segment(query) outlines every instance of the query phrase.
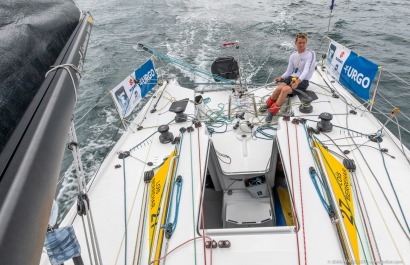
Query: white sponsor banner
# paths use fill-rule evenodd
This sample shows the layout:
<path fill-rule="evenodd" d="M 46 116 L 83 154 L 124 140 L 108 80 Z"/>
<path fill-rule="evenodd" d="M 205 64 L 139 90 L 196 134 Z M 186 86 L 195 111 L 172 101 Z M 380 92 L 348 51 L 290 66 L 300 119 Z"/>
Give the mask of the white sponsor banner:
<path fill-rule="evenodd" d="M 130 115 L 132 111 L 138 104 L 141 100 L 141 90 L 139 86 L 136 82 L 135 73 L 132 73 L 118 85 L 113 89 L 110 92 L 112 96 L 118 111 L 121 118 L 122 119 Z"/>
<path fill-rule="evenodd" d="M 351 52 L 351 50 L 347 48 L 332 40 L 329 46 L 328 53 L 327 51 L 326 67 L 331 75 L 337 80 L 339 80 L 342 69 L 345 62 L 349 56 Z"/>

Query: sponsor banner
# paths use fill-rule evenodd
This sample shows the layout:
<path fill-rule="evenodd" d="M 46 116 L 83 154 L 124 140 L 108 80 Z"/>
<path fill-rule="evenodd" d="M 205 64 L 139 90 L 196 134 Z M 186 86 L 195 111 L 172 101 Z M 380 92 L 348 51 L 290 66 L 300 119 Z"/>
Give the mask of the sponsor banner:
<path fill-rule="evenodd" d="M 141 92 L 141 97 L 145 97 L 146 94 L 157 84 L 158 80 L 158 79 L 152 60 L 148 60 L 148 61 L 135 71 L 134 75 L 139 81 L 138 85 L 139 85 Z"/>
<path fill-rule="evenodd" d="M 131 113 L 139 103 L 144 96 L 157 84 L 157 76 L 152 62 L 153 61 L 149 60 L 145 63 L 133 73 L 131 74 L 113 89 L 109 92 L 113 95 L 112 96 L 121 118 L 122 119 L 130 115 Z"/>
<path fill-rule="evenodd" d="M 332 40 L 329 46 L 327 54 L 326 65 L 329 73 L 343 85 L 364 100 L 370 100 L 370 88 L 378 71 L 378 66 L 365 58 L 358 55 L 349 49 Z"/>

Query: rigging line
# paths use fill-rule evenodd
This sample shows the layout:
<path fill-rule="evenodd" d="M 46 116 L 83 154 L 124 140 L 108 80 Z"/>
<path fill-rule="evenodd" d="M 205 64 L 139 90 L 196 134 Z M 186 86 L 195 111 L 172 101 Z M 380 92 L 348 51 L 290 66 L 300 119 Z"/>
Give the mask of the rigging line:
<path fill-rule="evenodd" d="M 299 239 L 298 235 L 299 229 L 299 224 L 296 219 L 296 205 L 294 197 L 294 186 L 293 175 L 292 162 L 290 148 L 290 140 L 289 133 L 288 122 L 287 120 L 285 121 L 286 125 L 286 132 L 288 144 L 288 151 L 290 167 L 290 171 L 292 187 L 292 198 L 294 207 L 293 211 L 295 228 L 296 229 L 295 233 L 296 237 L 296 241 L 298 252 L 298 264 L 300 265 L 301 263 L 299 243 Z"/>
<path fill-rule="evenodd" d="M 316 157 L 314 153 L 314 151 L 312 147 L 313 143 L 313 139 L 311 135 L 310 136 L 307 130 L 306 124 L 303 124 L 303 129 L 304 127 L 306 137 L 308 142 L 312 157 L 315 164 L 316 169 L 320 172 L 320 178 L 319 179 L 322 184 L 323 188 L 321 189 L 324 190 L 326 192 L 327 198 L 330 208 L 331 211 L 334 211 L 335 206 L 333 204 L 333 200 L 332 202 L 329 190 L 329 187 L 323 182 L 324 174 L 321 167 L 318 162 L 315 158 Z M 334 213 L 333 216 L 329 215 L 332 218 L 334 218 Z"/>
<path fill-rule="evenodd" d="M 90 240 L 88 236 L 86 235 L 88 234 L 87 231 L 84 219 L 84 217 L 82 214 L 81 218 L 83 226 L 83 228 L 85 236 L 86 245 L 87 245 L 88 254 L 91 265 L 93 265 L 93 258 L 92 260 L 90 245 L 89 240 Z"/>
<path fill-rule="evenodd" d="M 331 85 L 332 83 L 333 90 L 330 86 L 326 81 L 322 75 L 318 70 L 316 70 L 322 78 L 331 91 L 339 96 L 339 97 L 345 104 L 350 106 L 351 104 L 347 102 L 347 99 L 342 95 L 341 94 L 336 88 L 331 81 L 327 75 L 325 76 L 327 77 L 329 82 L 330 82 Z"/>
<path fill-rule="evenodd" d="M 393 184 L 388 170 L 386 164 L 384 157 L 383 152 L 380 152 L 382 157 L 383 165 L 385 169 L 388 179 L 394 194 L 399 207 L 401 213 L 404 220 L 409 233 L 410 233 L 410 228 L 407 221 L 406 217 L 402 209 L 402 207 L 400 203 L 400 201 L 397 194 Z M 380 143 L 378 140 L 377 142 L 380 149 Z"/>
<path fill-rule="evenodd" d="M 295 122 L 296 141 L 297 157 L 298 169 L 299 181 L 300 199 L 302 214 L 302 227 L 303 233 L 304 251 L 304 255 L 305 265 L 307 264 L 307 260 L 306 241 L 305 231 L 304 222 L 304 213 L 303 200 L 302 183 L 302 179 L 300 165 L 300 154 L 299 149 L 298 130 L 298 126 Z"/>
<path fill-rule="evenodd" d="M 378 203 L 378 199 L 376 199 L 368 182 L 366 177 L 362 178 L 364 179 L 372 197 L 375 204 L 386 229 L 391 240 L 397 252 L 401 259 L 402 263 L 403 263 L 403 259 L 397 245 L 384 217 Z M 410 241 L 410 238 L 405 231 L 398 219 L 395 212 L 392 209 L 392 207 L 380 184 L 374 174 L 370 167 L 365 159 L 364 160 L 365 164 L 366 163 L 367 167 L 371 173 L 377 184 L 378 184 L 381 191 L 385 198 L 385 199 L 393 213 L 398 223 L 408 240 Z M 362 157 L 363 159 L 364 157 L 362 153 L 361 153 L 360 149 L 358 149 Z M 358 165 L 360 169 L 360 164 L 358 164 Z M 363 172 L 362 168 L 360 171 Z M 354 142 L 353 138 L 351 140 Z M 379 260 L 382 261 L 382 259 Z M 380 252 L 379 255 L 380 257 Z"/>
<path fill-rule="evenodd" d="M 374 235 L 370 221 L 370 219 L 367 213 L 367 210 L 365 206 L 365 202 L 362 196 L 358 182 L 359 181 L 355 178 L 357 177 L 354 172 L 355 171 L 351 171 L 351 178 L 353 182 L 353 185 L 357 201 L 357 203 L 359 207 L 362 219 L 362 226 L 364 221 L 364 226 L 365 228 L 368 241 L 368 244 L 370 244 L 370 248 L 372 255 L 374 264 L 377 264 L 372 242 L 369 234 L 369 230 L 370 228 L 370 230 L 372 234 L 374 242 L 375 240 Z M 364 211 L 360 202 L 360 198 L 362 200 Z M 367 225 L 366 220 L 369 224 L 369 228 Z M 380 256 L 379 255 L 379 260 L 381 260 Z M 376 246 L 377 248 L 377 243 Z"/>
<path fill-rule="evenodd" d="M 318 179 L 321 186 L 323 191 L 325 191 L 327 198 L 330 198 L 330 193 L 328 189 L 323 182 L 323 181 L 319 176 L 317 173 L 317 172 L 312 166 L 310 170 L 309 169 L 310 176 L 315 188 L 318 195 L 323 205 L 329 216 L 330 217 L 332 218 L 332 211 L 333 211 L 329 203 L 326 201 L 324 196 L 320 190 L 318 184 L 316 180 L 316 178 Z"/>
<path fill-rule="evenodd" d="M 335 146 L 341 153 L 342 154 L 341 156 L 347 159 L 349 159 L 349 157 L 346 157 L 348 156 L 344 154 L 343 149 L 342 151 L 338 144 L 336 144 L 336 143 L 329 135 L 324 132 L 321 133 L 328 138 Z M 340 155 L 339 153 L 338 155 Z M 323 146 L 323 143 L 322 144 Z"/>
<path fill-rule="evenodd" d="M 202 236 L 205 236 L 205 227 L 204 208 L 204 198 L 203 194 L 204 190 L 203 191 L 204 185 L 202 172 L 201 157 L 201 153 L 200 136 L 200 132 L 199 128 L 201 127 L 197 127 L 198 147 L 198 153 L 200 180 L 201 186 L 200 184 L 201 189 L 200 194 L 201 216 L 202 222 Z M 204 263 L 205 265 L 207 264 L 206 251 L 206 245 L 205 238 L 203 239 L 204 255 Z"/>
<path fill-rule="evenodd" d="M 386 118 L 389 118 L 389 116 L 382 112 L 373 105 L 373 109 L 377 110 L 377 114 L 378 113 Z M 397 123 L 398 122 L 393 121 L 391 121 L 395 124 L 399 126 L 400 126 L 400 128 L 410 134 L 410 131 Z M 371 112 L 374 113 L 376 112 Z"/>
<path fill-rule="evenodd" d="M 137 265 L 141 263 L 142 257 L 144 255 L 140 255 L 143 250 L 145 241 L 143 240 L 147 229 L 145 225 L 147 218 L 148 211 L 147 211 L 149 204 L 148 202 L 147 204 L 148 198 L 150 181 L 145 185 L 144 189 L 147 188 L 146 199 L 146 205 L 144 209 L 143 221 L 142 228 L 142 234 L 140 240 L 138 257 L 137 261 Z M 135 193 L 133 205 L 136 200 L 139 189 L 142 182 L 144 178 L 143 176 L 145 171 L 145 166 L 144 164 L 142 171 L 141 169 L 142 174 L 140 177 L 140 181 L 138 185 L 137 189 Z M 146 156 L 145 160 L 147 160 L 150 153 L 150 151 L 153 145 L 153 144 L 152 140 L 151 143 L 147 152 L 146 151 Z M 160 167 L 165 163 L 165 160 L 160 164 L 156 167 L 151 169 L 151 170 L 155 170 Z M 157 120 L 157 124 L 158 126 L 158 122 Z M 171 167 L 171 162 L 170 165 Z M 161 196 L 162 198 L 162 193 Z"/>
<path fill-rule="evenodd" d="M 191 178 L 191 194 L 192 212 L 192 216 L 193 234 L 195 238 L 195 217 L 194 198 L 194 186 L 193 167 L 192 146 L 192 134 L 193 133 L 189 132 L 190 138 L 190 160 Z M 194 241 L 194 256 L 195 264 L 197 264 L 197 258 L 196 251 L 197 253 L 196 246 L 196 241 Z"/>
<path fill-rule="evenodd" d="M 124 251 L 124 264 L 126 265 L 127 263 L 127 225 L 127 215 L 126 196 L 126 182 L 125 163 L 125 158 L 123 158 L 123 175 L 124 183 L 123 181 L 124 197 L 124 232 L 125 236 L 124 240 L 125 244 Z"/>
<path fill-rule="evenodd" d="M 142 238 L 143 238 L 141 235 L 143 232 L 144 227 L 146 218 L 145 217 L 147 203 L 148 193 L 148 188 L 149 182 L 145 183 L 144 187 L 143 196 L 143 200 L 141 204 L 139 219 L 137 231 L 136 239 L 132 264 L 135 264 L 137 259 L 137 264 L 139 264 L 141 250 Z M 136 255 L 138 252 L 138 256 L 136 260 Z"/>
<path fill-rule="evenodd" d="M 345 191 L 344 193 L 342 186 L 341 188 L 341 184 L 337 181 L 338 185 L 343 196 L 345 200 L 345 205 L 348 211 L 352 214 L 352 210 L 349 203 L 346 202 L 349 200 L 346 196 Z M 336 174 L 334 173 L 332 168 L 329 164 L 328 160 L 324 157 L 323 153 L 322 151 L 322 156 L 324 159 L 324 160 L 328 166 L 331 171 L 334 178 L 336 178 Z M 356 232 L 358 232 L 358 229 L 355 218 L 353 218 L 353 222 Z M 358 236 L 360 241 L 360 244 L 363 250 L 363 244 L 362 239 L 360 235 L 360 233 L 357 233 Z M 365 252 L 364 255 L 366 256 Z M 319 142 L 321 145 L 320 141 Z"/>
<path fill-rule="evenodd" d="M 99 100 L 98 101 L 94 106 L 90 109 L 82 116 L 78 119 L 77 120 L 75 125 L 79 125 L 77 124 L 89 113 L 97 106 L 98 106 L 98 105 L 103 99 L 109 95 L 109 93 L 105 93 L 105 95 Z"/>
<path fill-rule="evenodd" d="M 385 68 L 383 68 L 385 72 L 386 71 L 387 72 L 393 76 L 409 86 L 410 86 L 410 83 L 401 78 L 395 74 L 389 71 Z"/>
<path fill-rule="evenodd" d="M 195 242 L 197 239 L 206 238 L 210 240 L 212 243 L 212 238 L 211 238 L 208 236 L 198 236 L 200 237 L 195 237 L 184 242 L 179 245 L 167 253 L 162 257 L 159 258 L 159 259 L 151 261 L 149 264 L 150 265 L 151 265 L 164 259 L 169 255 L 181 247 L 190 242 L 193 241 Z M 212 246 L 210 249 L 210 260 L 211 258 L 210 264 L 212 265 Z"/>
<path fill-rule="evenodd" d="M 403 144 L 401 136 L 401 132 L 399 124 L 397 117 L 395 117 L 395 119 L 397 123 L 398 127 L 399 139 L 401 146 L 403 155 L 404 155 L 409 164 L 410 164 L 410 162 L 405 150 Z"/>
<path fill-rule="evenodd" d="M 333 124 L 333 127 L 339 128 L 347 131 L 362 135 L 362 136 L 366 136 L 367 137 L 371 135 L 372 134 L 368 134 L 356 131 L 348 128 L 349 127 L 344 127 Z M 316 124 L 317 122 L 317 121 L 309 119 L 304 119 L 304 120 L 312 122 Z M 348 116 L 349 115 L 345 116 L 348 117 Z"/>
<path fill-rule="evenodd" d="M 359 148 L 358 150 L 362 157 L 366 165 L 370 172 L 380 189 L 393 214 L 394 215 L 396 220 L 401 228 L 403 232 L 409 241 L 410 241 L 410 237 L 402 225 L 391 204 L 381 185 L 376 176 L 372 170 L 365 157 Z M 386 229 L 388 229 L 387 224 L 383 217 L 383 215 L 380 210 L 379 205 L 378 207 L 377 201 L 374 197 L 373 193 L 371 192 L 373 198 L 375 203 L 377 206 L 379 210 L 380 215 L 381 215 L 386 226 Z M 366 181 L 366 183 L 371 191 L 371 190 L 366 178 L 364 178 Z M 391 237 L 393 241 L 394 242 L 393 238 L 390 233 L 390 230 L 388 230 Z M 355 144 L 357 145 L 354 140 L 355 139 L 351 139 L 354 143 Z M 395 244 L 396 248 L 397 250 L 397 246 Z M 361 170 L 362 172 L 364 171 L 362 170 Z"/>
<path fill-rule="evenodd" d="M 366 264 L 369 264 L 368 261 L 368 256 L 373 259 L 371 262 L 371 264 L 374 264 L 374 260 L 375 261 L 373 252 L 370 252 L 369 245 L 370 240 L 369 235 L 367 231 L 367 227 L 365 222 L 364 224 L 364 219 L 361 207 L 360 206 L 360 202 L 357 196 L 357 192 L 355 189 L 354 185 L 350 182 L 352 193 L 351 192 L 353 208 L 356 210 L 356 214 L 354 217 L 354 223 L 356 232 L 359 237 L 360 241 L 360 246 L 363 253 Z M 367 254 L 366 251 L 366 246 L 367 248 Z M 362 242 L 362 238 L 363 236 L 363 240 Z M 359 256 L 360 258 L 360 253 Z"/>
<path fill-rule="evenodd" d="M 377 95 L 378 95 L 384 99 L 392 108 L 396 108 L 396 106 L 395 106 L 384 97 L 383 97 L 381 93 L 378 92 Z M 410 116 L 409 118 L 404 112 L 399 112 L 408 120 L 410 120 Z"/>
<path fill-rule="evenodd" d="M 103 45 L 99 43 L 95 40 L 94 41 L 91 37 L 90 40 L 90 41 L 96 45 L 98 49 L 99 49 L 106 55 L 111 59 L 111 61 L 115 63 L 120 69 L 124 69 L 125 63 L 121 62 L 123 64 L 118 63 L 114 58 L 115 57 L 112 57 L 110 53 L 109 53 L 102 47 Z"/>

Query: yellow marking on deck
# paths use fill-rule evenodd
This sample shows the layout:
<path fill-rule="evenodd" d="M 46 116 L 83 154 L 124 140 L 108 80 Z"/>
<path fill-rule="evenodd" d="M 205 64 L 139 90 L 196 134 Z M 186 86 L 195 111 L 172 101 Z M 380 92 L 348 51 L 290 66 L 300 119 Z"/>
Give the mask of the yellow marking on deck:
<path fill-rule="evenodd" d="M 171 159 L 178 153 L 175 150 L 168 158 L 155 174 L 150 182 L 149 207 L 149 217 L 150 221 L 149 240 L 150 252 L 149 259 L 151 260 L 153 248 L 155 247 L 155 258 L 152 260 L 156 260 L 160 258 L 161 251 L 163 239 L 164 230 L 162 228 L 159 232 L 158 238 L 156 246 L 152 246 L 155 240 L 155 235 L 158 229 L 165 224 L 169 197 L 171 185 L 173 174 L 175 168 L 173 168 L 170 175 L 170 179 L 167 187 L 165 187 L 166 179 L 170 166 L 174 167 L 174 165 L 171 165 Z M 160 218 L 157 217 L 160 213 L 161 209 L 162 200 L 165 200 L 164 207 L 165 207 Z M 160 222 L 160 225 L 157 223 Z"/>
<path fill-rule="evenodd" d="M 348 236 L 356 261 L 359 262 L 358 234 L 355 226 L 355 222 L 354 207 L 352 199 L 352 190 L 351 186 L 349 173 L 347 169 L 332 155 L 319 143 L 315 141 L 315 144 L 320 150 L 324 159 L 324 161 L 328 177 L 329 176 L 332 187 L 334 193 L 343 218 L 343 222 L 346 228 Z"/>

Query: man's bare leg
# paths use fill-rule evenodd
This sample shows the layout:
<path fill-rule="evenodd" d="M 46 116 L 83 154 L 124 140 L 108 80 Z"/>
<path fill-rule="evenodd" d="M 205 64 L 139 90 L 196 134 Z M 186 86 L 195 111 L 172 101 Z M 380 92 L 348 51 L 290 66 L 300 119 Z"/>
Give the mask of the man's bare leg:
<path fill-rule="evenodd" d="M 291 94 L 292 92 L 292 88 L 290 86 L 286 85 L 281 89 L 279 96 L 278 94 L 278 96 L 276 100 L 276 105 L 277 107 L 281 107 L 286 100 L 287 95 Z"/>

